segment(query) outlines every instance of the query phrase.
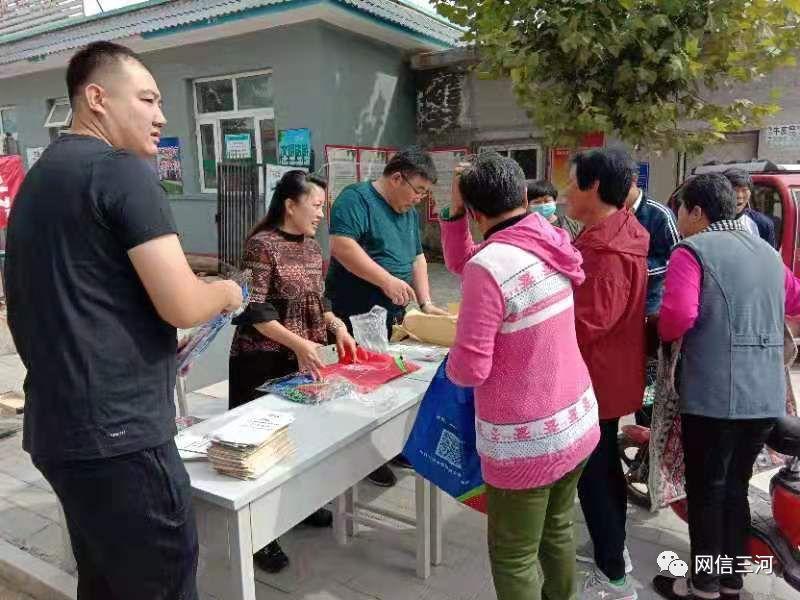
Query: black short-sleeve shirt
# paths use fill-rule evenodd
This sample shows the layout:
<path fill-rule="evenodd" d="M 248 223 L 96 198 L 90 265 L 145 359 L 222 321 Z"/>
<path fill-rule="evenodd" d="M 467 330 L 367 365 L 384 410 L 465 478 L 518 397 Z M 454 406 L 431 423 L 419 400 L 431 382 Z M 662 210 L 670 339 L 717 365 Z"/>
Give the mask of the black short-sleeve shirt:
<path fill-rule="evenodd" d="M 36 458 L 51 460 L 85 459 L 115 456 L 163 444 L 175 435 L 174 389 L 176 372 L 176 329 L 159 317 L 126 252 L 156 237 L 177 233 L 170 209 L 152 166 L 142 159 L 90 136 L 66 135 L 51 144 L 28 173 L 15 200 L 9 219 L 5 275 L 9 328 L 26 369 L 23 447 Z"/>

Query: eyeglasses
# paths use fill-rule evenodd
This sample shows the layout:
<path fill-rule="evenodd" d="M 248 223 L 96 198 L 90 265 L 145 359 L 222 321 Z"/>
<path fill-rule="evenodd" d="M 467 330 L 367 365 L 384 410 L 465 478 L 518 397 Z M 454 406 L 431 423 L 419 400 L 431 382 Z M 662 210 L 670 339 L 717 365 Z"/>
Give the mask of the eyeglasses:
<path fill-rule="evenodd" d="M 416 196 L 422 198 L 426 196 L 430 193 L 430 190 L 423 188 L 421 190 L 416 188 L 402 172 L 400 174 L 403 180 L 412 190 Z"/>

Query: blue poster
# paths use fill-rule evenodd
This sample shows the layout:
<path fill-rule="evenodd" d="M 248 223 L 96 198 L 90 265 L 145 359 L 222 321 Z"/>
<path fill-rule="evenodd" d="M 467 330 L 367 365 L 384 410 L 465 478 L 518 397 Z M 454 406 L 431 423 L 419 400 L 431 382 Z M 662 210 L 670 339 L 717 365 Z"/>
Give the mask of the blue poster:
<path fill-rule="evenodd" d="M 648 191 L 649 183 L 649 161 L 638 162 L 639 168 L 638 181 L 637 186 L 646 192 Z"/>
<path fill-rule="evenodd" d="M 280 130 L 278 136 L 278 165 L 297 167 L 311 168 L 311 133 L 309 128 L 300 128 L 296 129 Z"/>

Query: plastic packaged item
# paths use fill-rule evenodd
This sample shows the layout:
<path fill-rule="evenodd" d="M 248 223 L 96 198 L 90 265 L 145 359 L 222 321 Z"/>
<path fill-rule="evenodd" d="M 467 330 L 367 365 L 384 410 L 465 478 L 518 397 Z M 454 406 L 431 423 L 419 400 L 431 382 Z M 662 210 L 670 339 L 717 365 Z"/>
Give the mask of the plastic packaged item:
<path fill-rule="evenodd" d="M 251 283 L 251 270 L 246 270 L 230 276 L 231 280 L 239 284 L 242 289 L 243 302 L 240 308 L 235 313 L 220 314 L 190 331 L 178 344 L 177 361 L 178 372 L 181 376 L 186 374 L 194 361 L 206 350 L 219 332 L 235 317 L 243 312 L 248 302 Z"/>
<path fill-rule="evenodd" d="M 358 390 L 355 384 L 341 377 L 327 377 L 320 381 L 315 380 L 311 375 L 303 373 L 296 373 L 290 375 L 270 380 L 260 386 L 256 389 L 265 393 L 272 393 L 290 401 L 302 404 L 318 404 L 332 400 L 337 399 L 354 397 L 358 395 Z"/>
<path fill-rule="evenodd" d="M 386 383 L 419 370 L 419 366 L 413 362 L 404 360 L 401 356 L 371 352 L 363 348 L 358 348 L 355 357 L 345 356 L 336 364 L 325 366 L 321 371 L 323 378 L 340 377 L 353 383 L 359 393 L 368 393 L 377 390 Z"/>
<path fill-rule="evenodd" d="M 354 315 L 350 317 L 353 330 L 353 336 L 358 345 L 373 352 L 384 353 L 388 352 L 389 348 L 389 344 L 387 326 L 387 309 L 376 305 L 367 313 L 359 315 Z"/>

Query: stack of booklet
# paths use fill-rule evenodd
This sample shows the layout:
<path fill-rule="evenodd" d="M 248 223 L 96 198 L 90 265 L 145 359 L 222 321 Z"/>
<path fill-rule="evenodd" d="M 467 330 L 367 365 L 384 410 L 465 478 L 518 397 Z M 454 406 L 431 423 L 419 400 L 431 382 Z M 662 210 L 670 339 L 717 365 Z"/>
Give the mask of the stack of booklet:
<path fill-rule="evenodd" d="M 295 447 L 289 436 L 289 426 L 295 418 L 290 414 L 263 409 L 250 411 L 212 433 L 207 453 L 210 463 L 218 472 L 241 479 L 254 479 L 259 477 L 276 464 L 294 453 Z"/>

